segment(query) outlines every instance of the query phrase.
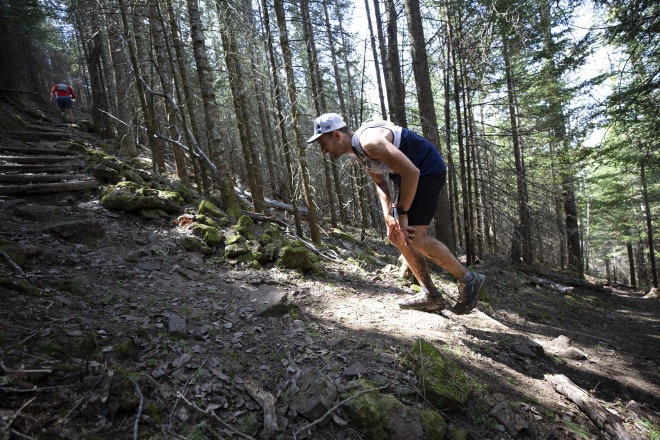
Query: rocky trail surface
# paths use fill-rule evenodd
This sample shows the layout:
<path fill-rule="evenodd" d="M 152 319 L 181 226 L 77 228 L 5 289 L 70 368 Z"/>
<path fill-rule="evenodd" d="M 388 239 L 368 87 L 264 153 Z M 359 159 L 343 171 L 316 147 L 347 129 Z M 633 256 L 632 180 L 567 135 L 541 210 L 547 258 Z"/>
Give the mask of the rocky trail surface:
<path fill-rule="evenodd" d="M 186 222 L 174 222 L 178 215 L 144 216 L 104 207 L 102 196 L 108 192 L 90 177 L 95 139 L 70 128 L 61 128 L 70 138 L 31 137 L 18 129 L 0 131 L 2 167 L 20 166 L 21 173 L 3 167 L 0 196 L 0 437 L 14 439 L 202 439 L 207 438 L 438 439 L 555 439 L 658 438 L 660 419 L 660 303 L 635 290 L 592 283 L 577 283 L 564 295 L 538 281 L 530 268 L 516 268 L 492 256 L 475 268 L 489 278 L 484 300 L 468 316 L 400 310 L 395 300 L 416 292 L 410 281 L 399 278 L 394 248 L 376 234 L 361 242 L 351 232 L 327 231 L 321 252 L 336 255 L 343 263 L 319 259 L 310 270 L 294 270 L 274 262 L 261 264 L 228 254 L 229 240 L 240 233 L 256 255 L 266 247 L 254 237 L 276 237 L 277 225 L 257 222 L 237 231 L 234 221 L 219 227 L 226 238 L 221 243 L 196 249 L 184 244 L 193 231 Z M 8 186 L 85 182 L 91 187 L 45 194 L 36 191 L 10 192 Z M 54 176 L 27 165 L 58 166 L 61 157 L 70 180 L 39 181 L 17 176 Z M 438 271 L 433 276 L 452 304 L 457 296 L 455 281 Z M 183 203 L 180 211 L 199 216 L 199 200 Z M 71 141 L 81 146 L 75 156 L 63 155 Z"/>

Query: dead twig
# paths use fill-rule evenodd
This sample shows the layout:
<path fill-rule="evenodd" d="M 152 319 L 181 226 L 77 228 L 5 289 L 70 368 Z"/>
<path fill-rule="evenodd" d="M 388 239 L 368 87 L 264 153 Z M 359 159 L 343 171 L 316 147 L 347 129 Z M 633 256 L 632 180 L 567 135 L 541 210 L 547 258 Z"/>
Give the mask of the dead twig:
<path fill-rule="evenodd" d="M 136 417 L 134 424 L 134 440 L 137 440 L 138 436 L 138 432 L 139 420 L 140 420 L 144 402 L 144 398 L 142 393 L 136 381 L 131 378 L 131 382 L 134 386 L 135 390 L 138 395 L 140 400 Z"/>
<path fill-rule="evenodd" d="M 25 274 L 18 264 L 15 263 L 7 253 L 2 250 L 0 250 L 0 255 L 1 255 L 5 258 L 9 265 L 13 267 L 19 274 L 22 278 L 26 278 Z"/>
<path fill-rule="evenodd" d="M 0 392 L 11 393 L 23 393 L 42 392 L 51 391 L 56 389 L 69 388 L 74 385 L 64 385 L 60 386 L 43 387 L 39 388 L 36 387 L 28 389 L 21 389 L 5 387 L 0 387 Z"/>
<path fill-rule="evenodd" d="M 176 393 L 179 394 L 177 395 L 185 393 L 186 390 L 191 380 L 203 367 L 208 360 L 208 358 L 202 362 L 202 363 L 198 369 L 189 377 L 180 393 Z M 172 423 L 172 418 L 177 406 L 180 399 L 177 399 L 170 414 L 169 418 L 168 433 L 171 429 Z"/>
<path fill-rule="evenodd" d="M 215 414 L 213 410 L 211 409 L 204 410 L 188 400 L 179 392 L 177 395 L 184 403 L 193 408 L 199 412 L 206 415 L 210 417 L 214 420 L 218 422 L 226 429 L 230 431 L 234 434 L 242 438 L 250 440 L 255 440 L 254 438 L 248 435 L 242 433 L 236 430 L 230 425 Z"/>
<path fill-rule="evenodd" d="M 18 416 L 23 410 L 24 409 L 36 399 L 36 395 L 35 397 L 33 397 L 21 406 L 13 415 L 9 420 L 4 430 L 3 440 L 5 439 L 9 439 L 10 437 L 10 433 L 14 431 L 11 427 L 13 423 Z"/>
<path fill-rule="evenodd" d="M 385 384 L 385 385 L 375 388 L 360 391 L 354 395 L 338 403 L 327 411 L 322 417 L 309 424 L 302 427 L 294 432 L 294 437 L 301 433 L 313 427 L 322 422 L 337 409 L 341 406 L 345 404 L 355 398 L 363 394 L 384 389 L 388 387 L 389 383 Z"/>

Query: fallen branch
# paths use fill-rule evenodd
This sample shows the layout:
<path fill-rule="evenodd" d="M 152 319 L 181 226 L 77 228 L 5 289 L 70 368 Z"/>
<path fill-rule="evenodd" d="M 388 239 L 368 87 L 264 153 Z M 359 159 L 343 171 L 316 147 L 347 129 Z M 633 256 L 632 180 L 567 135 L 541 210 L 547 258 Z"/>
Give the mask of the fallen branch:
<path fill-rule="evenodd" d="M 361 391 L 350 397 L 338 403 L 327 411 L 322 417 L 311 423 L 302 427 L 294 432 L 294 437 L 305 431 L 313 427 L 322 422 L 337 409 L 341 406 L 345 404 L 355 398 L 363 394 L 370 392 L 384 389 L 388 387 L 390 383 L 379 387 Z"/>
<path fill-rule="evenodd" d="M 310 250 L 316 254 L 320 257 L 328 261 L 339 264 L 347 264 L 346 262 L 325 254 L 319 250 L 312 244 L 308 242 L 302 238 L 294 234 L 290 234 L 302 243 L 306 248 Z"/>
<path fill-rule="evenodd" d="M 10 434 L 13 430 L 11 427 L 13 423 L 18 416 L 23 410 L 24 409 L 36 399 L 36 397 L 37 396 L 33 397 L 21 406 L 12 416 L 9 420 L 4 430 L 3 440 L 5 439 L 9 439 L 10 438 Z"/>
<path fill-rule="evenodd" d="M 208 358 L 204 360 L 200 366 L 194 373 L 190 375 L 183 387 L 181 392 L 177 394 L 182 394 L 186 392 L 187 387 L 192 379 L 203 367 L 208 360 Z M 180 399 L 177 399 L 170 414 L 169 419 L 168 432 L 168 434 L 171 429 L 172 423 L 172 418 L 177 406 Z"/>
<path fill-rule="evenodd" d="M 135 390 L 139 397 L 139 404 L 134 425 L 134 440 L 138 440 L 138 432 L 139 420 L 140 420 L 144 402 L 144 398 L 142 393 L 136 381 L 135 382 L 132 378 L 131 381 L 134 386 Z"/>
<path fill-rule="evenodd" d="M 0 91 L 5 92 L 17 93 L 30 94 L 39 95 L 39 93 L 31 91 L 27 91 L 19 90 L 4 88 L 0 88 Z"/>
<path fill-rule="evenodd" d="M 74 385 L 64 385 L 60 386 L 43 387 L 39 388 L 36 387 L 28 389 L 21 389 L 5 387 L 0 387 L 0 392 L 11 393 L 22 393 L 43 392 L 50 391 L 65 388 L 69 388 Z"/>
<path fill-rule="evenodd" d="M 19 274 L 22 278 L 25 278 L 26 276 L 22 269 L 15 263 L 7 253 L 2 250 L 0 250 L 0 255 L 2 255 L 10 266 L 12 266 Z"/>
<path fill-rule="evenodd" d="M 548 375 L 545 379 L 552 384 L 556 391 L 565 396 L 573 402 L 593 421 L 595 425 L 604 430 L 618 440 L 637 440 L 639 437 L 628 431 L 623 425 L 619 417 L 611 413 L 593 397 L 576 385 L 564 375 Z"/>
<path fill-rule="evenodd" d="M 213 410 L 211 409 L 204 410 L 188 400 L 179 392 L 177 395 L 185 403 L 199 412 L 210 417 L 214 420 L 220 423 L 223 427 L 227 429 L 237 436 L 250 440 L 255 440 L 254 438 L 241 432 L 236 430 L 230 425 L 215 414 Z"/>
<path fill-rule="evenodd" d="M 278 431 L 277 417 L 275 409 L 275 399 L 272 394 L 258 387 L 252 380 L 249 379 L 245 381 L 245 386 L 252 398 L 256 400 L 262 408 L 264 412 L 264 426 L 267 433 L 271 434 Z"/>
<path fill-rule="evenodd" d="M 532 279 L 532 284 L 540 286 L 552 291 L 567 295 L 572 293 L 574 289 L 573 287 L 564 286 L 549 280 L 534 276 Z"/>

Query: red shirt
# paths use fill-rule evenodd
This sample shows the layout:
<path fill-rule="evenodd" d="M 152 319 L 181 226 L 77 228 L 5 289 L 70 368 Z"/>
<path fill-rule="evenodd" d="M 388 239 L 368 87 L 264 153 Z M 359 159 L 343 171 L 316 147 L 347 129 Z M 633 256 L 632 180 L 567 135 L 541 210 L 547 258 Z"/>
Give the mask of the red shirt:
<path fill-rule="evenodd" d="M 72 99 L 76 99 L 75 92 L 74 94 L 73 90 L 70 86 L 63 84 L 55 84 L 51 90 L 51 95 L 56 94 L 57 97 L 71 97 Z"/>

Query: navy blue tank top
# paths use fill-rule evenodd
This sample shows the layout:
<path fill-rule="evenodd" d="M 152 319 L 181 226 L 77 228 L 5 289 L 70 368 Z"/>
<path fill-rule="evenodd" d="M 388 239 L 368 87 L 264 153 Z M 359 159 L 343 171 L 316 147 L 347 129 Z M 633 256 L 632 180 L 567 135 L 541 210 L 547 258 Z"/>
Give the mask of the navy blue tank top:
<path fill-rule="evenodd" d="M 436 147 L 429 141 L 416 133 L 405 128 L 402 128 L 402 134 L 399 149 L 420 171 L 420 178 L 425 177 L 435 177 L 443 175 L 446 171 L 447 167 Z M 401 180 L 399 174 L 393 173 L 388 176 L 399 187 Z"/>

